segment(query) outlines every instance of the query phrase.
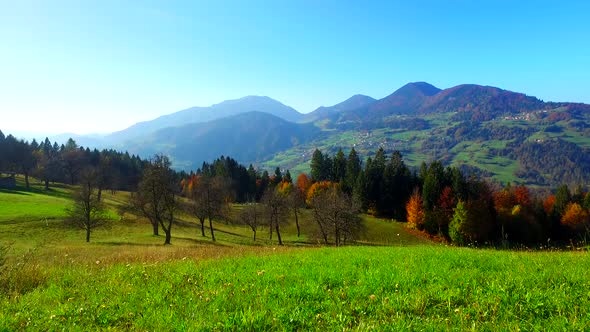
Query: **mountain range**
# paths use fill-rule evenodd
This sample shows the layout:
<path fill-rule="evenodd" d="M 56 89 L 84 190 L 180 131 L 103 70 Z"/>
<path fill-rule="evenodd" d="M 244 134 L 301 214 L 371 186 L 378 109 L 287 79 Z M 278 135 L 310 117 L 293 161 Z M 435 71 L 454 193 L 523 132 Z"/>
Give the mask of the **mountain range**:
<path fill-rule="evenodd" d="M 590 176 L 590 160 L 580 159 L 578 155 L 590 155 L 590 104 L 545 102 L 534 97 L 494 87 L 466 84 L 442 90 L 425 82 L 409 83 L 382 99 L 357 94 L 334 106 L 320 107 L 308 114 L 301 114 L 291 107 L 265 96 L 250 96 L 226 101 L 207 107 L 192 107 L 148 121 L 138 123 L 124 130 L 101 137 L 75 137 L 80 145 L 122 149 L 147 157 L 159 152 L 170 155 L 176 167 L 187 170 L 199 167 L 203 161 L 209 161 L 221 155 L 230 156 L 243 163 L 252 163 L 267 168 L 278 167 L 291 169 L 296 172 L 307 171 L 311 154 L 316 147 L 332 154 L 339 149 L 348 150 L 353 147 L 364 157 L 370 156 L 380 145 L 388 151 L 400 150 L 410 165 L 418 166 L 420 162 L 438 159 L 448 164 L 458 165 L 470 172 L 504 182 L 512 181 L 542 186 L 550 185 L 557 182 L 580 183 Z M 560 169 L 559 165 L 573 165 L 567 170 Z M 558 165 L 553 170 L 544 166 L 550 164 Z M 558 146 L 566 146 L 565 150 L 557 152 Z"/>

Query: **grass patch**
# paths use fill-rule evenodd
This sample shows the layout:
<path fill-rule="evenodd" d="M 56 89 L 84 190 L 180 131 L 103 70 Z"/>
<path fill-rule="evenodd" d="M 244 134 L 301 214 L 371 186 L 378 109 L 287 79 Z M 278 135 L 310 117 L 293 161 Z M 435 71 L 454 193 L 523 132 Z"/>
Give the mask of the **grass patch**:
<path fill-rule="evenodd" d="M 61 267 L 50 270 L 50 285 L 13 300 L 3 300 L 0 316 L 0 329 L 12 330 L 25 328 L 45 330 L 68 329 L 94 330 L 107 328 L 141 330 L 353 330 L 377 329 L 396 330 L 584 330 L 588 328 L 590 313 L 590 299 L 587 295 L 590 284 L 584 273 L 590 268 L 589 256 L 578 253 L 521 253 L 449 248 L 437 246 L 412 247 L 292 249 L 276 254 L 265 253 L 198 262 L 191 259 L 152 264 L 122 264 Z"/>

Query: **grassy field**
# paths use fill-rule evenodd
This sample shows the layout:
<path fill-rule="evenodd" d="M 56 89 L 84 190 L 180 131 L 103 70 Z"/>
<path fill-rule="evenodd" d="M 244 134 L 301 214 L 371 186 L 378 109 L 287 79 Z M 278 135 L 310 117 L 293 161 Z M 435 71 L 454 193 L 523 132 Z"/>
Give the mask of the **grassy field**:
<path fill-rule="evenodd" d="M 308 212 L 302 216 L 303 237 L 297 238 L 293 222 L 283 228 L 285 247 L 269 239 L 265 229 L 260 229 L 256 243 L 246 227 L 216 222 L 217 242 L 201 237 L 196 224 L 189 216 L 182 216 L 172 231 L 172 246 L 163 246 L 163 237 L 154 237 L 146 220 L 128 215 L 114 221 L 112 227 L 94 232 L 90 243 L 84 243 L 84 233 L 63 226 L 63 209 L 69 205 L 67 185 L 45 194 L 36 184 L 32 192 L 0 192 L 0 243 L 12 243 L 7 265 L 12 266 L 11 283 L 15 287 L 0 297 L 0 331 L 25 330 L 250 330 L 521 330 L 590 330 L 590 260 L 586 252 L 516 252 L 448 247 L 411 235 L 401 223 L 364 216 L 367 230 L 355 245 L 339 248 L 321 247 L 313 236 L 313 222 Z M 128 198 L 128 193 L 105 194 L 105 200 L 113 211 Z M 41 206 L 41 213 L 31 207 Z"/>

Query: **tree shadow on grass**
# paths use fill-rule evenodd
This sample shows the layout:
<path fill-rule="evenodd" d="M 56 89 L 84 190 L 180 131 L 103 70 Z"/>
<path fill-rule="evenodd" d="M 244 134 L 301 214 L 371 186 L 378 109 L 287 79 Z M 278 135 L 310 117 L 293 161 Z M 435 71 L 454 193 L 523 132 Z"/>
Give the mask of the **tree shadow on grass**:
<path fill-rule="evenodd" d="M 13 190 L 9 189 L 1 188 L 0 191 L 0 193 L 11 194 L 16 195 L 29 196 L 33 195 L 30 193 L 21 191 L 21 189 L 17 188 Z"/>
<path fill-rule="evenodd" d="M 95 242 L 95 244 L 109 246 L 128 246 L 147 247 L 157 247 L 162 246 L 162 244 L 154 243 L 142 243 L 123 241 L 102 241 L 98 242 Z"/>

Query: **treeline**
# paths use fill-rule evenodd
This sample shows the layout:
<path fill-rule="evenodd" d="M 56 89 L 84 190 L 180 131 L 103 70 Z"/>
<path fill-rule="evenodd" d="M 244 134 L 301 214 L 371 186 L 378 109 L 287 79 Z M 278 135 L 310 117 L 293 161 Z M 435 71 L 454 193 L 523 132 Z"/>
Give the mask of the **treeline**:
<path fill-rule="evenodd" d="M 468 176 L 459 168 L 453 166 L 445 167 L 439 160 L 428 164 L 424 163 L 417 169 L 411 169 L 406 165 L 400 152 L 396 151 L 389 155 L 381 148 L 363 163 L 353 148 L 346 156 L 342 150 L 331 156 L 315 150 L 312 157 L 310 175 L 300 174 L 295 181 L 289 172 L 281 172 L 278 167 L 270 177 L 267 171 L 258 172 L 251 165 L 248 169 L 229 157 L 222 157 L 211 164 L 205 163 L 202 168 L 183 181 L 182 186 L 188 197 L 193 190 L 188 188 L 205 178 L 224 179 L 236 202 L 263 202 L 265 194 L 272 190 L 297 194 L 299 198 L 287 198 L 286 206 L 314 209 L 314 215 L 318 215 L 328 201 L 315 198 L 329 189 L 337 191 L 356 211 L 407 222 L 409 226 L 458 244 L 495 244 L 508 243 L 532 245 L 549 241 L 568 243 L 585 235 L 590 228 L 590 196 L 580 186 L 572 194 L 566 185 L 560 186 L 554 195 L 535 195 L 525 186 L 499 185 L 489 183 L 473 175 Z"/>
<path fill-rule="evenodd" d="M 52 183 L 64 183 L 75 184 L 79 183 L 81 174 L 88 168 L 96 170 L 100 189 L 125 190 L 135 190 L 142 176 L 143 169 L 148 163 L 137 156 L 112 150 L 92 150 L 77 145 L 71 137 L 66 144 L 60 145 L 56 142 L 52 142 L 47 138 L 39 144 L 34 138 L 31 142 L 17 139 L 11 135 L 5 136 L 0 130 L 0 173 L 18 173 L 24 175 L 26 189 L 30 188 L 29 177 L 33 176 L 43 181 L 45 189 L 49 189 Z"/>
<path fill-rule="evenodd" d="M 405 165 L 399 151 L 387 157 L 381 148 L 373 158 L 368 158 L 362 169 L 353 148 L 346 159 L 340 150 L 334 157 L 324 156 L 319 150 L 313 154 L 311 174 L 312 181 L 328 180 L 340 183 L 343 190 L 352 194 L 360 202 L 363 211 L 372 214 L 407 221 L 408 225 L 433 235 L 438 235 L 458 244 L 481 243 L 499 244 L 507 242 L 525 244 L 547 243 L 548 239 L 565 242 L 582 238 L 590 232 L 590 195 L 580 186 L 572 194 L 567 185 L 560 186 L 554 195 L 544 197 L 536 196 L 525 186 L 511 186 L 497 187 L 474 176 L 466 177 L 461 170 L 455 167 L 444 167 L 441 162 L 423 163 L 419 169 L 412 171 Z"/>

